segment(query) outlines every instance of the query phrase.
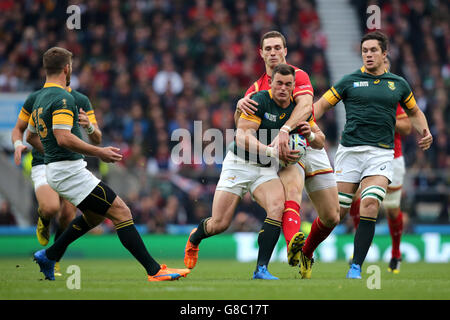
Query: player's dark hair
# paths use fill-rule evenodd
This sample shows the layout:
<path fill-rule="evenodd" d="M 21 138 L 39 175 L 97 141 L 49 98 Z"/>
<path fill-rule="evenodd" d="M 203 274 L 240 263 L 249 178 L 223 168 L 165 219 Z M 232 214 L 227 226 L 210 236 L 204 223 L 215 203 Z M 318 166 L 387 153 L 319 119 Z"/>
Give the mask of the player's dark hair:
<path fill-rule="evenodd" d="M 366 34 L 362 37 L 360 45 L 360 49 L 362 50 L 362 45 L 365 41 L 370 40 L 377 40 L 379 44 L 382 51 L 383 52 L 385 52 L 388 48 L 388 43 L 389 41 L 387 35 L 379 31 L 375 31 Z"/>
<path fill-rule="evenodd" d="M 59 47 L 52 47 L 45 52 L 43 56 L 43 66 L 45 70 L 47 75 L 51 75 L 58 74 L 62 71 L 67 64 L 70 64 L 72 58 L 72 54 L 69 50 Z"/>
<path fill-rule="evenodd" d="M 282 75 L 292 75 L 294 78 L 295 80 L 295 70 L 292 66 L 285 64 L 279 64 L 273 69 L 272 74 L 272 79 L 274 78 L 276 73 L 278 73 Z"/>
<path fill-rule="evenodd" d="M 286 48 L 286 41 L 285 37 L 279 32 L 277 31 L 270 31 L 266 33 L 262 36 L 260 43 L 260 47 L 262 50 L 263 46 L 264 40 L 270 38 L 281 38 L 284 48 Z"/>

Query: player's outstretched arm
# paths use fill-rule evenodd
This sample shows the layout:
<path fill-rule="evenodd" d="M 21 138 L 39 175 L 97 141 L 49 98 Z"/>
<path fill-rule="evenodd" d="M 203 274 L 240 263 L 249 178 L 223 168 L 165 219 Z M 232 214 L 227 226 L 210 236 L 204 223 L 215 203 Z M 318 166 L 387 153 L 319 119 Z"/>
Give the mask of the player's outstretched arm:
<path fill-rule="evenodd" d="M 315 102 L 313 107 L 314 109 L 314 116 L 316 120 L 320 119 L 323 115 L 323 114 L 329 110 L 334 106 L 331 104 L 322 96 L 317 102 Z"/>
<path fill-rule="evenodd" d="M 411 121 L 411 124 L 422 137 L 418 142 L 419 147 L 424 151 L 430 148 L 433 141 L 433 138 L 430 132 L 426 118 L 424 114 L 416 104 L 415 104 L 413 108 L 409 109 L 405 107 L 405 111 Z"/>
<path fill-rule="evenodd" d="M 120 149 L 113 147 L 107 147 L 101 148 L 90 144 L 83 141 L 73 134 L 72 134 L 70 130 L 64 129 L 54 129 L 53 132 L 59 146 L 84 155 L 97 157 L 106 162 L 114 162 L 122 160 L 122 155 L 119 154 Z"/>

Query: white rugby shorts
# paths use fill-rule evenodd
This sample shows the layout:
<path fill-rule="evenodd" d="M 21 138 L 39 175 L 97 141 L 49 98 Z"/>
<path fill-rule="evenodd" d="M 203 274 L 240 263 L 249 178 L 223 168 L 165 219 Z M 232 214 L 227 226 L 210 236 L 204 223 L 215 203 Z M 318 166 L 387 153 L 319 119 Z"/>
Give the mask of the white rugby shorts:
<path fill-rule="evenodd" d="M 48 183 L 59 195 L 71 202 L 74 206 L 78 206 L 91 192 L 99 183 L 101 181 L 88 170 L 86 168 L 87 163 L 82 159 L 77 160 L 54 162 L 47 164 L 47 168 L 46 175 Z"/>
<path fill-rule="evenodd" d="M 401 203 L 402 191 L 402 187 L 406 170 L 405 166 L 404 157 L 400 156 L 401 157 L 394 158 L 392 162 L 393 166 L 393 175 L 392 182 L 389 186 L 383 204 L 387 208 L 399 208 Z"/>
<path fill-rule="evenodd" d="M 216 187 L 216 190 L 226 191 L 237 195 L 242 198 L 248 190 L 252 194 L 259 185 L 274 179 L 280 179 L 277 173 L 277 169 L 273 166 L 269 167 L 263 167 L 256 164 L 247 162 L 230 151 L 229 150 L 223 162 L 220 178 Z"/>
<path fill-rule="evenodd" d="M 44 185 L 48 185 L 47 179 L 46 176 L 46 165 L 44 164 L 40 164 L 42 165 L 37 165 L 32 167 L 31 170 L 31 178 L 33 182 L 35 192 L 39 187 L 40 187 Z"/>
<path fill-rule="evenodd" d="M 317 191 L 337 186 L 335 176 L 327 154 L 325 148 L 319 149 L 315 149 L 309 146 L 308 145 L 305 156 L 299 161 L 299 165 L 304 169 L 306 174 L 305 181 L 305 189 L 308 194 Z"/>
<path fill-rule="evenodd" d="M 335 158 L 335 174 L 337 182 L 360 183 L 363 178 L 376 175 L 385 176 L 391 184 L 393 177 L 393 166 L 392 162 L 394 154 L 394 149 L 385 149 L 372 146 L 364 146 L 346 147 L 340 144 L 338 147 Z"/>

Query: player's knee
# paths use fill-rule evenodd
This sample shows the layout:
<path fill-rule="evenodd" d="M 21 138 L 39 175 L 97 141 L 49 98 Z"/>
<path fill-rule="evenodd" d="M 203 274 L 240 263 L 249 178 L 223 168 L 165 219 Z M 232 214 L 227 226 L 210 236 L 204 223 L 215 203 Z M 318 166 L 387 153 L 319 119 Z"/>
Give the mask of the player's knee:
<path fill-rule="evenodd" d="M 333 210 L 335 209 L 328 211 L 328 214 L 323 217 L 320 217 L 321 222 L 327 227 L 331 228 L 334 227 L 340 223 L 340 215 L 339 210 Z"/>
<path fill-rule="evenodd" d="M 378 214 L 379 206 L 379 202 L 376 200 L 372 198 L 366 198 L 368 199 L 363 199 L 365 200 L 361 202 L 361 207 L 360 209 L 361 215 L 366 216 L 375 216 Z"/>
<path fill-rule="evenodd" d="M 108 213 L 108 216 L 115 224 L 118 223 L 132 219 L 132 215 L 130 210 L 123 200 L 118 197 L 114 200 L 114 201 L 107 213 Z"/>
<path fill-rule="evenodd" d="M 286 200 L 295 201 L 298 203 L 301 203 L 302 193 L 303 189 L 299 186 L 289 186 L 286 190 Z"/>
<path fill-rule="evenodd" d="M 360 209 L 361 215 L 368 216 L 376 217 L 378 213 L 379 208 L 386 195 L 386 191 L 384 188 L 377 186 L 370 186 L 366 188 L 361 192 L 361 205 Z"/>

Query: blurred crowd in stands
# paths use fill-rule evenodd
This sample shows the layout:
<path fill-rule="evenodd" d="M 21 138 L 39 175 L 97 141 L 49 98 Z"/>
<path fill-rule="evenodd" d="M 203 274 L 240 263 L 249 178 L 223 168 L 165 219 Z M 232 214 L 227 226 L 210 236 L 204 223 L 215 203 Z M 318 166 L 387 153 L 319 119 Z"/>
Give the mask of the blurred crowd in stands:
<path fill-rule="evenodd" d="M 260 35 L 270 30 L 278 30 L 286 36 L 288 49 L 287 61 L 309 73 L 317 100 L 330 85 L 325 53 L 327 45 L 314 0 L 244 1 L 218 0 L 152 0 L 110 1 L 2 0 L 0 4 L 0 92 L 32 91 L 42 87 L 45 77 L 41 61 L 42 54 L 51 46 L 65 47 L 74 53 L 71 86 L 90 97 L 100 127 L 103 132 L 103 145 L 119 146 L 125 157 L 120 165 L 139 179 L 137 191 L 120 194 L 131 207 L 137 223 L 147 224 L 151 232 L 165 232 L 169 223 L 184 224 L 195 223 L 209 215 L 214 191 L 221 165 L 191 164 L 175 164 L 171 159 L 171 150 L 180 141 L 171 141 L 172 132 L 181 128 L 194 132 L 194 121 L 201 121 L 201 131 L 216 128 L 223 131 L 234 128 L 233 116 L 236 104 L 248 88 L 265 70 L 258 52 Z M 409 169 L 426 170 L 430 168 L 446 169 L 449 163 L 449 111 L 448 90 L 450 82 L 450 39 L 448 2 L 435 1 L 354 1 L 364 22 L 366 5 L 374 3 L 382 7 L 382 27 L 391 37 L 392 71 L 405 77 L 412 86 L 417 102 L 428 118 L 435 140 L 432 150 L 424 154 L 416 148 L 417 135 L 413 134 L 405 139 L 404 149 Z M 247 195 L 239 206 L 233 228 L 251 231 L 258 230 L 265 213 Z M 333 112 L 329 112 L 319 124 L 327 136 L 329 146 L 336 146 L 339 138 Z M 77 30 L 66 29 L 67 7 L 76 3 L 81 9 L 81 28 Z M 314 218 L 314 211 L 304 196 L 303 216 Z M 416 182 L 420 186 L 443 182 L 439 176 L 434 179 L 425 178 Z M 194 141 L 183 141 L 185 148 L 195 151 Z M 192 159 L 201 159 L 202 155 L 193 152 Z"/>

